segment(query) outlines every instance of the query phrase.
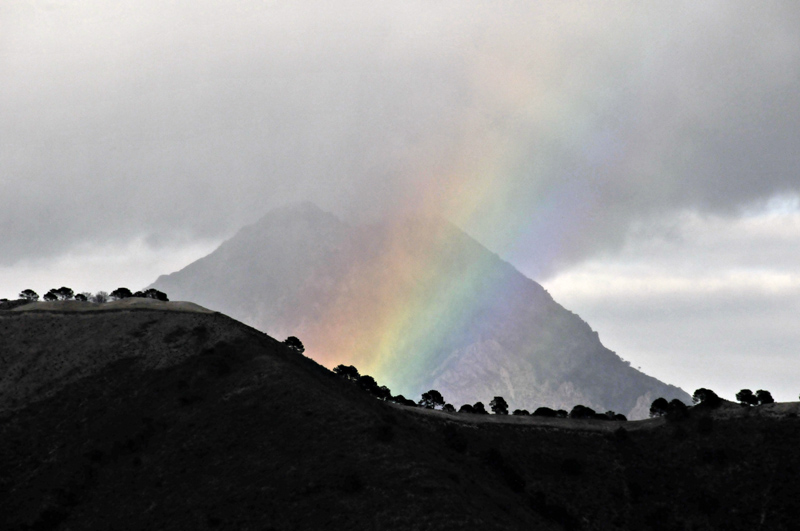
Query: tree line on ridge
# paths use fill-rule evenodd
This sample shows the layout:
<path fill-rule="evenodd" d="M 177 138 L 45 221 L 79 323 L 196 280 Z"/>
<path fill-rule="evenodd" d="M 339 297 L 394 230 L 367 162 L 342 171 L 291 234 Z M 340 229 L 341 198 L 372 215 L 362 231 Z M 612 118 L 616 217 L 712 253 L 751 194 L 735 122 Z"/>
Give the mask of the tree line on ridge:
<path fill-rule="evenodd" d="M 75 294 L 71 288 L 63 286 L 64 287 L 51 289 L 41 298 L 45 301 L 72 300 L 85 302 L 104 303 L 114 300 L 119 300 L 133 297 L 153 299 L 166 302 L 169 301 L 167 294 L 156 289 L 152 288 L 140 291 L 133 292 L 124 286 L 116 289 L 110 293 L 103 291 L 99 291 L 95 293 L 85 292 Z M 39 300 L 39 295 L 33 289 L 25 289 L 19 293 L 19 299 L 35 302 Z"/>
<path fill-rule="evenodd" d="M 489 414 L 484 403 L 479 401 L 473 404 L 464 404 L 458 410 L 451 404 L 447 402 L 439 391 L 432 389 L 422 394 L 420 400 L 416 402 L 401 395 L 394 396 L 386 386 L 379 385 L 371 375 L 361 375 L 356 367 L 341 364 L 333 369 L 334 373 L 346 380 L 350 381 L 369 394 L 380 400 L 411 407 L 440 410 L 444 412 L 451 413 Z M 611 411 L 599 413 L 584 405 L 577 405 L 569 412 L 562 409 L 557 410 L 547 407 L 539 407 L 532 413 L 524 409 L 516 409 L 510 414 L 518 416 L 526 415 L 557 418 L 588 419 L 626 421 L 627 419 L 624 415 Z M 496 415 L 509 415 L 509 405 L 503 397 L 496 396 L 488 404 L 490 410 Z"/>

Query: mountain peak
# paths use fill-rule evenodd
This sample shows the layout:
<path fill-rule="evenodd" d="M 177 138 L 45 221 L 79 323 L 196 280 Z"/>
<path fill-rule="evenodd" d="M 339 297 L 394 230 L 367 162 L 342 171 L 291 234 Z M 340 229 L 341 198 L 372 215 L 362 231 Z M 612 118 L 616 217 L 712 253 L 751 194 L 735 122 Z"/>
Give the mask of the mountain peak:
<path fill-rule="evenodd" d="M 311 215 L 329 214 L 311 201 L 300 201 L 298 202 L 290 202 L 272 209 L 267 215 L 282 216 Z"/>
<path fill-rule="evenodd" d="M 277 208 L 220 246 L 218 250 L 177 273 L 160 278 L 153 286 L 172 295 L 222 312 L 276 337 L 297 336 L 303 340 L 307 354 L 326 366 L 352 365 L 397 392 L 411 397 L 435 387 L 456 405 L 504 395 L 515 398 L 512 407 L 532 410 L 542 405 L 566 410 L 579 403 L 603 411 L 611 409 L 630 416 L 647 416 L 640 408 L 642 395 L 690 400 L 687 393 L 635 371 L 604 346 L 586 322 L 557 303 L 539 284 L 529 279 L 452 224 L 430 218 L 394 219 L 368 225 L 351 226 L 309 202 Z"/>

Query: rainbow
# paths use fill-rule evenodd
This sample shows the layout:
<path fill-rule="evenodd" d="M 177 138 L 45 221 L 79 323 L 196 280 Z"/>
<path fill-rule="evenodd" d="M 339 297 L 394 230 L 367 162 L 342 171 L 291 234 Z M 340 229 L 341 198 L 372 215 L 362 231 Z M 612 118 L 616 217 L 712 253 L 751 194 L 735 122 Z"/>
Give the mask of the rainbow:
<path fill-rule="evenodd" d="M 463 118 L 458 149 L 451 149 L 448 161 L 435 154 L 415 162 L 413 183 L 426 183 L 407 191 L 402 202 L 414 206 L 380 229 L 371 253 L 361 259 L 347 290 L 327 303 L 327 314 L 338 315 L 319 337 L 313 337 L 310 352 L 324 365 L 352 364 L 396 391 L 413 389 L 477 329 L 476 322 L 494 318 L 486 313 L 494 300 L 515 287 L 510 265 L 498 266 L 499 256 L 473 249 L 469 260 L 451 248 L 454 242 L 468 239 L 452 226 L 459 227 L 534 277 L 544 274 L 563 257 L 584 245 L 583 236 L 599 218 L 603 181 L 619 162 L 624 150 L 615 130 L 594 121 L 598 111 L 587 107 L 585 100 L 549 90 L 528 70 L 516 68 L 501 69 L 494 63 L 490 74 L 478 71 L 478 90 L 491 94 L 492 108 Z M 522 125 L 492 128 L 480 115 L 484 112 L 517 120 Z M 559 150 L 582 154 L 569 168 L 555 167 L 559 158 L 548 153 Z M 525 124 L 536 123 L 536 134 L 526 129 Z"/>

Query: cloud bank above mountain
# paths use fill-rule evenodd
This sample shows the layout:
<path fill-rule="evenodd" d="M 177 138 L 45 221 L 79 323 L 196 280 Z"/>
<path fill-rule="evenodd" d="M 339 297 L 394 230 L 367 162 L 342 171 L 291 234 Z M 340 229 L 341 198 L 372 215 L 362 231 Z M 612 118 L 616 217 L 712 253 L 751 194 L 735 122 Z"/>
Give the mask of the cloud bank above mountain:
<path fill-rule="evenodd" d="M 275 2 L 248 0 L 232 5 L 209 1 L 138 2 L 135 7 L 90 0 L 79 2 L 11 0 L 0 7 L 4 22 L 0 46 L 0 143 L 0 223 L 6 236 L 0 242 L 1 265 L 62 254 L 88 244 L 119 245 L 144 237 L 154 249 L 168 249 L 194 239 L 221 239 L 278 204 L 307 198 L 338 214 L 366 220 L 388 212 L 442 214 L 533 276 L 543 277 L 596 254 L 621 248 L 633 224 L 685 210 L 738 216 L 742 209 L 773 196 L 799 193 L 800 96 L 795 89 L 800 73 L 800 10 L 795 3 L 660 2 L 634 7 L 630 3 L 496 2 Z"/>

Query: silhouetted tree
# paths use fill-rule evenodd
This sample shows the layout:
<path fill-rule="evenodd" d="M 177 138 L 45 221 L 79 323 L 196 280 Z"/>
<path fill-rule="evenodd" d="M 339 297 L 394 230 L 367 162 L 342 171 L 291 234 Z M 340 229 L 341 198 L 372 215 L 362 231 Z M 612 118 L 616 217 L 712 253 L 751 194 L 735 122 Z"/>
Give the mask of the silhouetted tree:
<path fill-rule="evenodd" d="M 58 296 L 55 294 L 54 290 L 50 290 L 43 296 L 43 300 L 46 301 L 54 301 L 58 300 Z"/>
<path fill-rule="evenodd" d="M 109 298 L 109 294 L 107 292 L 103 291 L 99 291 L 89 298 L 91 301 L 97 303 L 104 303 L 108 302 Z"/>
<path fill-rule="evenodd" d="M 667 419 L 671 421 L 678 420 L 685 418 L 688 414 L 688 406 L 679 399 L 672 399 L 669 403 L 667 414 Z"/>
<path fill-rule="evenodd" d="M 72 289 L 64 286 L 60 287 L 62 288 L 53 289 L 49 291 L 56 295 L 57 299 L 62 300 L 69 300 L 74 297 L 74 293 Z"/>
<path fill-rule="evenodd" d="M 458 412 L 461 413 L 471 413 L 469 414 L 475 413 L 475 411 L 472 405 L 468 404 L 464 404 L 459 408 Z"/>
<path fill-rule="evenodd" d="M 110 296 L 112 299 L 119 300 L 132 297 L 133 293 L 127 288 L 123 287 L 119 287 L 110 293 Z"/>
<path fill-rule="evenodd" d="M 80 294 L 75 295 L 75 300 L 83 302 L 86 302 L 88 299 L 86 295 L 82 293 L 78 293 Z"/>
<path fill-rule="evenodd" d="M 283 342 L 287 349 L 296 353 L 301 354 L 303 353 L 305 349 L 303 344 L 296 336 L 290 336 Z"/>
<path fill-rule="evenodd" d="M 695 391 L 693 395 L 693 401 L 699 405 L 703 405 L 712 408 L 718 407 L 721 403 L 721 399 L 716 393 L 711 390 L 703 388 L 700 388 Z"/>
<path fill-rule="evenodd" d="M 357 383 L 363 390 L 369 393 L 374 395 L 378 393 L 379 386 L 376 381 L 372 376 L 367 375 L 363 375 L 358 378 Z"/>
<path fill-rule="evenodd" d="M 381 400 L 385 401 L 391 398 L 392 394 L 389 388 L 385 386 L 381 386 L 376 389 L 374 393 L 375 397 Z"/>
<path fill-rule="evenodd" d="M 669 403 L 664 397 L 660 397 L 653 401 L 650 407 L 650 417 L 658 417 L 663 416 L 667 414 L 669 410 Z"/>
<path fill-rule="evenodd" d="M 556 411 L 548 407 L 538 407 L 532 414 L 533 416 L 550 417 L 556 417 Z"/>
<path fill-rule="evenodd" d="M 359 372 L 356 367 L 352 366 L 347 366 L 340 364 L 333 369 L 334 373 L 348 380 L 357 381 L 360 376 Z"/>
<path fill-rule="evenodd" d="M 132 294 L 132 297 L 144 298 L 148 298 L 165 302 L 168 302 L 169 299 L 165 293 L 160 291 L 153 288 L 142 291 L 138 291 Z"/>
<path fill-rule="evenodd" d="M 512 414 L 516 416 L 525 416 L 529 415 L 529 412 L 527 410 L 523 409 L 515 409 Z"/>
<path fill-rule="evenodd" d="M 770 392 L 765 390 L 757 390 L 756 393 L 756 397 L 758 401 L 759 405 L 771 404 L 775 402 Z"/>
<path fill-rule="evenodd" d="M 592 409 L 582 405 L 575 405 L 569 414 L 569 418 L 574 419 L 584 419 L 591 418 L 597 413 Z"/>
<path fill-rule="evenodd" d="M 472 406 L 475 414 L 488 414 L 483 403 L 481 402 L 477 402 Z"/>
<path fill-rule="evenodd" d="M 746 406 L 753 406 L 758 405 L 758 400 L 751 390 L 747 389 L 741 389 L 735 396 L 737 401 L 739 401 L 741 405 Z"/>
<path fill-rule="evenodd" d="M 568 413 L 566 410 L 560 409 L 556 411 L 556 418 L 566 418 L 568 417 Z"/>
<path fill-rule="evenodd" d="M 430 390 L 427 392 L 422 394 L 419 403 L 419 405 L 425 408 L 430 409 L 434 409 L 438 406 L 442 406 L 446 403 L 440 392 L 436 390 Z"/>
<path fill-rule="evenodd" d="M 39 299 L 39 295 L 34 291 L 30 289 L 26 289 L 21 292 L 20 291 L 19 297 L 20 299 L 24 299 L 30 301 L 38 301 Z"/>
<path fill-rule="evenodd" d="M 402 395 L 398 395 L 391 398 L 390 401 L 399 404 L 406 406 L 415 407 L 418 405 L 414 401 L 406 398 Z"/>
<path fill-rule="evenodd" d="M 494 414 L 501 415 L 508 415 L 508 405 L 504 399 L 499 396 L 497 396 L 492 399 L 490 403 L 490 407 Z"/>
<path fill-rule="evenodd" d="M 622 421 L 627 422 L 628 418 L 624 415 L 619 413 L 617 413 L 613 415 L 613 420 L 618 421 Z"/>
<path fill-rule="evenodd" d="M 155 299 L 160 301 L 167 302 L 169 301 L 167 294 L 154 288 L 150 288 L 144 292 L 146 297 Z"/>
<path fill-rule="evenodd" d="M 449 413 L 454 413 L 456 412 L 455 407 L 451 404 L 448 403 L 443 406 L 442 410 Z"/>

